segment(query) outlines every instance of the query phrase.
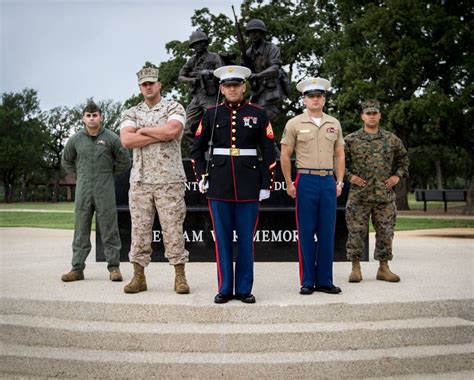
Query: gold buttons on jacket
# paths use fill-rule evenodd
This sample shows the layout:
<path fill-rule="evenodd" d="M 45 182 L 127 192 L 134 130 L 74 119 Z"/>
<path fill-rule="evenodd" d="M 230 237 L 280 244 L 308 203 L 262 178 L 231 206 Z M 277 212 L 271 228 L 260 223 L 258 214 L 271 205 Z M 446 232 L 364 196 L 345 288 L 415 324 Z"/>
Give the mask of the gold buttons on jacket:
<path fill-rule="evenodd" d="M 235 133 L 236 131 L 235 127 L 233 130 L 232 128 L 232 132 Z"/>
<path fill-rule="evenodd" d="M 235 141 L 236 139 L 236 137 L 234 135 L 232 138 L 232 141 Z"/>

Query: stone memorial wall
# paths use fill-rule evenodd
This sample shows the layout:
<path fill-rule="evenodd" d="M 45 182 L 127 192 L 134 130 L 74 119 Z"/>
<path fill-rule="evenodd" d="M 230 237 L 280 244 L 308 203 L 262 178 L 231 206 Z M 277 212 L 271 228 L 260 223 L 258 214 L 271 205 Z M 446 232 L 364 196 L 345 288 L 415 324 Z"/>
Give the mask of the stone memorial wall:
<path fill-rule="evenodd" d="M 270 198 L 261 203 L 258 225 L 255 236 L 255 261 L 297 261 L 297 232 L 295 218 L 295 207 L 294 200 L 287 195 L 285 182 L 278 163 L 276 174 L 274 190 Z M 195 180 L 190 159 L 184 159 L 183 162 L 187 178 L 185 197 L 187 208 L 187 213 L 184 225 L 184 235 L 186 246 L 190 253 L 190 261 L 199 262 L 215 261 L 214 241 L 212 225 L 205 195 L 201 194 L 198 189 L 198 184 Z M 129 171 L 116 177 L 116 195 L 119 227 L 122 244 L 121 255 L 121 261 L 128 261 L 128 256 L 131 240 L 131 223 L 128 205 Z M 345 206 L 347 199 L 348 185 L 347 182 L 342 195 L 338 199 L 335 241 L 335 261 L 346 261 L 345 245 L 347 238 L 347 229 L 345 221 Z M 152 261 L 165 261 L 163 242 L 158 216 L 156 216 L 153 228 L 152 243 L 153 252 Z M 105 261 L 99 226 L 97 224 L 96 245 L 96 261 Z M 362 260 L 368 260 L 368 242 Z"/>

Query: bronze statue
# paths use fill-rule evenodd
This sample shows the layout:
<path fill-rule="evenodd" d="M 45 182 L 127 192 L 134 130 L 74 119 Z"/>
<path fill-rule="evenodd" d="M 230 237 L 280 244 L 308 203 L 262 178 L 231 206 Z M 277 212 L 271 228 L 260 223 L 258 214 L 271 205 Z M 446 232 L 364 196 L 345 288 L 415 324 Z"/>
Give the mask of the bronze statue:
<path fill-rule="evenodd" d="M 250 38 L 251 46 L 245 52 L 245 57 L 244 64 L 252 70 L 252 74 L 249 79 L 251 94 L 250 101 L 259 105 L 266 110 L 268 117 L 272 121 L 280 110 L 283 100 L 287 92 L 284 81 L 287 77 L 283 70 L 281 69 L 282 63 L 280 56 L 280 50 L 277 46 L 270 42 L 265 41 L 265 36 L 268 32 L 266 26 L 262 20 L 256 19 L 251 19 L 246 26 L 246 35 Z"/>
<path fill-rule="evenodd" d="M 219 54 L 208 51 L 209 39 L 207 35 L 199 29 L 192 33 L 189 39 L 189 47 L 195 50 L 195 55 L 184 64 L 179 73 L 179 80 L 189 84 L 192 99 L 186 110 L 187 115 L 184 134 L 185 141 L 191 146 L 202 115 L 207 108 L 216 105 L 216 101 L 218 94 L 218 83 L 213 74 L 214 70 L 224 65 L 224 64 Z"/>

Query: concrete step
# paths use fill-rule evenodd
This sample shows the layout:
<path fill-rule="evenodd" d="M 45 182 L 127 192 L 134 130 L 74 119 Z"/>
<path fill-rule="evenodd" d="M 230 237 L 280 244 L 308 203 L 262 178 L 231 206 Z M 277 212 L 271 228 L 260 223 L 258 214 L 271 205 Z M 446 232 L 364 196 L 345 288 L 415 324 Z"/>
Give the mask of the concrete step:
<path fill-rule="evenodd" d="M 454 372 L 433 374 L 434 373 L 426 374 L 402 375 L 396 376 L 384 377 L 383 380 L 427 380 L 425 379 L 434 380 L 470 380 L 474 379 L 474 371 L 468 371 L 458 371 Z M 379 380 L 378 376 L 377 378 L 370 377 L 363 380 Z"/>
<path fill-rule="evenodd" d="M 339 350 L 353 350 L 425 345 L 459 344 L 473 342 L 474 322 L 456 318 L 429 318 L 360 322 L 278 323 L 263 324 L 201 323 L 141 323 L 82 321 L 24 315 L 2 314 L 0 324 L 0 336 L 3 343 L 39 346 L 65 347 L 101 350 L 177 352 L 260 352 L 293 352 Z"/>
<path fill-rule="evenodd" d="M 0 298 L 0 310 L 9 314 L 22 314 L 75 320 L 146 323 L 236 323 L 257 324 L 280 323 L 348 322 L 373 321 L 444 317 L 456 317 L 474 321 L 474 299 L 437 300 L 406 302 L 401 301 L 391 302 L 356 303 L 344 302 L 334 303 L 334 295 L 324 295 L 330 300 L 313 298 L 315 303 L 288 304 L 284 302 L 278 303 L 261 303 L 246 305 L 238 301 L 232 301 L 224 305 L 216 305 L 211 302 L 193 304 L 177 303 L 174 297 L 172 303 L 147 303 L 146 298 L 127 298 L 125 302 L 76 302 L 61 300 L 39 300 L 23 298 Z M 308 298 L 299 298 L 306 302 Z M 190 300 L 183 298 L 185 303 Z"/>
<path fill-rule="evenodd" d="M 473 370 L 474 356 L 474 344 L 430 346 L 410 346 L 385 349 L 365 350 L 249 353 L 181 353 L 108 351 L 58 347 L 38 347 L 10 344 L 3 344 L 4 355 L 0 358 L 0 374 L 45 376 L 49 377 L 114 378 L 204 378 L 208 379 L 221 378 L 268 378 L 277 379 L 365 377 L 375 377 L 401 375 L 455 372 Z"/>

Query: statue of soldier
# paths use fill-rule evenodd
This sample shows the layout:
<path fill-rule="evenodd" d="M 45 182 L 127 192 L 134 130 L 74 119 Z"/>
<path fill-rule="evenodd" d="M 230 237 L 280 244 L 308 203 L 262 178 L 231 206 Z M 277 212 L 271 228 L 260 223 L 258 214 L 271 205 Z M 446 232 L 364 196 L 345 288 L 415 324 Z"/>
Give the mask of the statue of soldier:
<path fill-rule="evenodd" d="M 273 121 L 280 110 L 283 99 L 289 93 L 289 88 L 285 88 L 287 83 L 289 87 L 286 75 L 281 68 L 282 62 L 280 56 L 280 50 L 277 46 L 270 42 L 265 41 L 265 37 L 268 32 L 266 26 L 262 20 L 258 19 L 252 19 L 247 23 L 245 31 L 251 42 L 251 46 L 246 50 L 244 64 L 253 71 L 249 79 L 251 94 L 250 101 L 255 104 L 259 105 L 266 110 L 269 120 Z"/>
<path fill-rule="evenodd" d="M 213 74 L 214 70 L 224 65 L 224 64 L 219 54 L 208 51 L 209 40 L 207 35 L 199 29 L 192 33 L 189 39 L 189 46 L 197 53 L 184 64 L 179 73 L 179 80 L 189 84 L 192 99 L 186 110 L 187 115 L 184 133 L 184 137 L 189 146 L 192 146 L 193 139 L 203 113 L 208 108 L 216 105 L 216 100 L 219 85 Z"/>

